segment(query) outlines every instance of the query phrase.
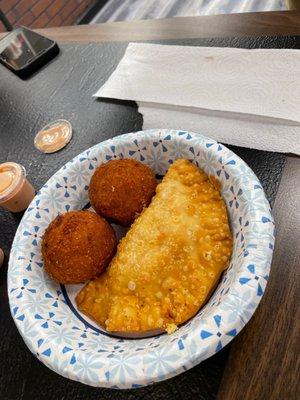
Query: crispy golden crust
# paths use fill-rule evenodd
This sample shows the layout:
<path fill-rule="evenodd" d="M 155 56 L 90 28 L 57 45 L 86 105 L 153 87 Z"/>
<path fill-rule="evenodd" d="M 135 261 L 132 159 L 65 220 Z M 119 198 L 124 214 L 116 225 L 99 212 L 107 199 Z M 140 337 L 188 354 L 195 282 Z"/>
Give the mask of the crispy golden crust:
<path fill-rule="evenodd" d="M 44 235 L 42 243 L 42 254 L 44 262 L 44 267 L 48 274 L 56 281 L 60 283 L 69 284 L 80 283 L 98 276 L 103 272 L 111 260 L 116 250 L 116 238 L 113 230 L 105 220 L 93 212 L 87 211 L 72 211 L 59 216 L 55 218 L 48 227 Z"/>
<path fill-rule="evenodd" d="M 132 159 L 123 159 L 121 160 L 112 160 L 98 167 L 92 177 L 89 189 L 89 197 L 92 205 L 96 212 L 111 221 L 124 226 L 130 226 L 137 214 L 141 213 L 144 208 L 148 206 L 155 191 L 157 182 L 153 173 L 149 167 L 139 162 Z"/>
<path fill-rule="evenodd" d="M 226 206 L 219 192 L 204 173 L 187 160 L 177 160 L 169 169 L 161 184 L 157 186 L 156 194 L 148 208 L 137 218 L 125 237 L 119 244 L 117 253 L 106 272 L 94 281 L 86 285 L 78 294 L 76 300 L 79 310 L 87 314 L 109 331 L 122 332 L 131 332 L 164 329 L 170 333 L 180 324 L 192 317 L 206 301 L 224 269 L 228 266 L 232 249 L 232 238 L 228 222 Z"/>

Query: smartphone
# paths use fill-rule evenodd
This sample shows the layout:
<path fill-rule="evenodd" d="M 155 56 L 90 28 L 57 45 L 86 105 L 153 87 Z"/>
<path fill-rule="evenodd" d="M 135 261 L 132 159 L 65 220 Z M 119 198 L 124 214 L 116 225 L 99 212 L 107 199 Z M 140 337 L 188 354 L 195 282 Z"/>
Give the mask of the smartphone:
<path fill-rule="evenodd" d="M 41 67 L 47 63 L 59 53 L 59 48 L 56 42 L 41 35 L 25 27 L 19 27 L 11 32 L 2 39 L 0 41 L 0 62 L 6 67 L 23 79 L 27 78 Z"/>

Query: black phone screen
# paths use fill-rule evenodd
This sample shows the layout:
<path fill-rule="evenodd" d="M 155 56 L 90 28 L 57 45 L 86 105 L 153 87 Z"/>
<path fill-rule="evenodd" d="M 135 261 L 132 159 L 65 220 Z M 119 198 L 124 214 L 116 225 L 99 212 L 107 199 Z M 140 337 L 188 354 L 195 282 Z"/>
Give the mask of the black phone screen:
<path fill-rule="evenodd" d="M 4 63 L 8 64 L 15 70 L 21 69 L 32 62 L 36 58 L 52 46 L 54 43 L 53 41 L 34 32 L 25 28 L 18 28 L 10 33 L 2 39 L 0 41 L 0 57 Z"/>

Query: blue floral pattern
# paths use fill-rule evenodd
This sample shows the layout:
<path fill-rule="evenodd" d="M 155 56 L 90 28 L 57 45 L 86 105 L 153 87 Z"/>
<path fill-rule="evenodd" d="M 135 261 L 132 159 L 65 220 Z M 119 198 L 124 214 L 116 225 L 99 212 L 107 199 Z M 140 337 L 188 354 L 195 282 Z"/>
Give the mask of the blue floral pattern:
<path fill-rule="evenodd" d="M 91 385 L 115 388 L 134 388 L 169 378 L 190 368 L 218 351 L 234 338 L 252 316 L 262 297 L 268 280 L 274 244 L 274 225 L 269 206 L 260 183 L 247 165 L 230 150 L 205 136 L 185 131 L 163 130 L 151 130 L 119 136 L 99 144 L 84 152 L 63 166 L 41 189 L 27 210 L 19 226 L 12 246 L 8 277 L 8 290 L 11 313 L 20 332 L 32 353 L 46 365 L 63 376 Z M 95 168 L 102 163 L 112 159 L 125 158 L 134 158 L 150 166 L 156 174 L 163 175 L 176 158 L 183 157 L 192 161 L 209 175 L 219 179 L 227 207 L 234 238 L 234 251 L 229 268 L 223 275 L 213 295 L 203 309 L 191 320 L 171 335 L 166 334 L 145 339 L 126 340 L 109 336 L 83 315 L 78 314 L 68 297 L 72 291 L 70 287 L 61 287 L 50 279 L 44 271 L 41 255 L 41 239 L 48 224 L 60 213 L 85 207 L 88 202 L 88 185 Z"/>

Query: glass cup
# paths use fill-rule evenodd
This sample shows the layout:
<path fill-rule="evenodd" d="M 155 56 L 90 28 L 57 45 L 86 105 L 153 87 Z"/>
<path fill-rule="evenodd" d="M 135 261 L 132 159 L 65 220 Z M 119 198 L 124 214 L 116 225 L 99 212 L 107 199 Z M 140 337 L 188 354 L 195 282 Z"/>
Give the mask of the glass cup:
<path fill-rule="evenodd" d="M 7 162 L 0 165 L 0 206 L 12 212 L 19 212 L 25 210 L 35 196 L 35 190 L 28 180 L 26 178 L 26 171 L 24 167 L 16 163 L 12 162 Z"/>

